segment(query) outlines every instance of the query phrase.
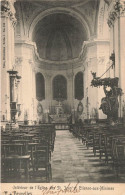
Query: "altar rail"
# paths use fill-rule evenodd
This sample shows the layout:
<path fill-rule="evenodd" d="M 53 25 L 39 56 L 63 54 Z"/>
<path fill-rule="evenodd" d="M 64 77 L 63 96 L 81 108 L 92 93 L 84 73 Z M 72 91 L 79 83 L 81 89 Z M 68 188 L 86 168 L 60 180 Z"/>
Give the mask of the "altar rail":
<path fill-rule="evenodd" d="M 55 123 L 55 130 L 69 130 L 70 128 L 70 124 L 59 123 Z"/>

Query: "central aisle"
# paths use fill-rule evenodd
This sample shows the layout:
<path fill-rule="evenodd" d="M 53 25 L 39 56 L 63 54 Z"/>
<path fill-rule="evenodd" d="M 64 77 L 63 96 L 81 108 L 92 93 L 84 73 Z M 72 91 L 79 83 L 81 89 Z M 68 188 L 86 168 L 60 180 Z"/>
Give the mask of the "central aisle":
<path fill-rule="evenodd" d="M 70 132 L 66 130 L 62 131 L 56 131 L 56 136 L 54 153 L 53 151 L 52 156 L 52 183 L 56 183 L 81 182 L 81 183 L 90 182 L 94 183 L 95 182 L 117 182 L 116 178 L 112 169 L 110 165 L 106 166 L 103 162 L 100 161 L 98 156 L 94 158 L 93 151 L 90 149 L 87 150 L 86 146 L 83 145 L 82 142 L 75 138 Z"/>

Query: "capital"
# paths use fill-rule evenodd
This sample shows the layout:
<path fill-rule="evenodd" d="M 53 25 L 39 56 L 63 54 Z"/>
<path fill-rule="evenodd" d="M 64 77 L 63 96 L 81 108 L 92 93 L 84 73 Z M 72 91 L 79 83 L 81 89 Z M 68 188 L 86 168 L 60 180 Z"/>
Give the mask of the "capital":
<path fill-rule="evenodd" d="M 8 17 L 11 21 L 14 28 L 16 24 L 15 12 L 15 9 L 13 3 L 15 2 L 12 0 L 13 1 L 8 0 L 5 0 L 1 1 L 1 16 L 4 17 Z"/>
<path fill-rule="evenodd" d="M 51 73 L 45 73 L 44 75 L 46 79 L 51 79 L 52 75 Z"/>
<path fill-rule="evenodd" d="M 72 79 L 74 75 L 74 73 L 72 72 L 68 73 L 67 72 L 67 77 L 68 79 Z"/>
<path fill-rule="evenodd" d="M 107 24 L 108 22 L 109 27 L 113 26 L 115 20 L 119 17 L 125 15 L 125 1 L 123 0 L 115 0 L 115 4 L 114 2 L 112 9 L 109 14 Z"/>

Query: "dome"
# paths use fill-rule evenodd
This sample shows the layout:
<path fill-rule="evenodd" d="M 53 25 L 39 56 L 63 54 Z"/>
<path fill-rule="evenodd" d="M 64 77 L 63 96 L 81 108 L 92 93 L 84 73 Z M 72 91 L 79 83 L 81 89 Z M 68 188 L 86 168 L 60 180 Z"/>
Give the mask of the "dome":
<path fill-rule="evenodd" d="M 40 21 L 39 21 L 34 30 L 33 35 L 33 41 L 36 42 L 37 50 L 39 54 L 40 58 L 55 61 L 61 61 L 73 59 L 78 57 L 80 52 L 82 48 L 82 45 L 85 40 L 87 40 L 87 37 L 86 32 L 82 25 L 76 18 L 71 16 L 67 14 L 58 13 L 56 14 L 51 14 L 45 17 Z"/>

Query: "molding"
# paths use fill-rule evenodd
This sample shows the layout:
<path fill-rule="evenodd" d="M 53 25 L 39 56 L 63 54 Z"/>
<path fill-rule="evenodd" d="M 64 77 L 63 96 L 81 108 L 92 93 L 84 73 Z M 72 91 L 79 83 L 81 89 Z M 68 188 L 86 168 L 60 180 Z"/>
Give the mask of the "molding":
<path fill-rule="evenodd" d="M 84 59 L 86 57 L 87 53 L 87 43 L 89 42 L 85 41 L 84 40 L 81 51 L 79 55 L 79 56 L 80 59 Z"/>
<path fill-rule="evenodd" d="M 50 70 L 54 69 L 52 70 L 63 70 L 72 69 L 72 67 L 75 68 L 79 67 L 83 65 L 83 61 L 86 59 L 80 58 L 80 57 L 69 60 L 61 61 L 53 61 L 40 58 L 38 53 L 37 50 L 36 45 L 35 43 L 28 40 L 27 41 L 23 40 L 19 41 L 16 41 L 15 45 L 23 45 L 28 48 L 32 50 L 33 57 L 33 61 L 36 66 L 39 68 L 41 68 Z M 29 62 L 30 64 L 32 61 L 31 59 Z"/>
<path fill-rule="evenodd" d="M 82 49 L 80 54 L 79 57 L 81 59 L 85 59 L 85 58 L 87 54 L 87 48 L 98 44 L 108 44 L 109 46 L 110 42 L 107 38 L 107 40 L 105 39 L 92 39 L 94 40 L 84 41 L 83 44 Z"/>

